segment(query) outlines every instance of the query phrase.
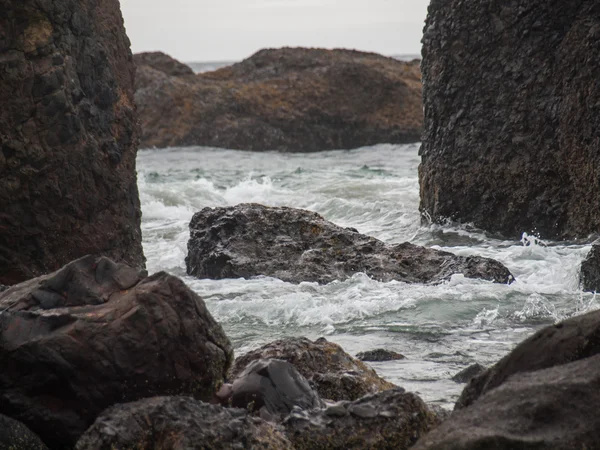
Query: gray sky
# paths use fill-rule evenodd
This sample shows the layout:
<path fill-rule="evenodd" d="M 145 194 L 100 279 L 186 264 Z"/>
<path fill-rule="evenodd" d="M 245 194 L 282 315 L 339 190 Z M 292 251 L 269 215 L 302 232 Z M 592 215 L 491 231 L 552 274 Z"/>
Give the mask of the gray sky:
<path fill-rule="evenodd" d="M 352 48 L 386 54 L 419 54 L 423 24 L 429 0 L 121 0 L 121 6 L 133 52 L 161 50 L 183 61 L 239 60 L 249 56 L 260 48 L 285 46 L 336 47 Z"/>

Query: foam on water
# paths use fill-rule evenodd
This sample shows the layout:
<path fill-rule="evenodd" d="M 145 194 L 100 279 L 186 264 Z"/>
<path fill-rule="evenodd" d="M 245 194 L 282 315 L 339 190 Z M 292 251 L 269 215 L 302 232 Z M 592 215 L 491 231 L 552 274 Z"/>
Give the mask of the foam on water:
<path fill-rule="evenodd" d="M 417 172 L 419 161 L 417 145 L 379 145 L 356 150 L 306 154 L 256 153 L 206 148 L 170 149 L 143 151 L 138 155 L 138 180 L 143 213 L 142 228 L 149 271 L 166 270 L 183 277 L 187 284 L 205 299 L 211 312 L 223 325 L 239 353 L 284 336 L 327 337 L 352 353 L 382 346 L 405 354 L 407 359 L 399 362 L 375 363 L 374 367 L 389 380 L 421 394 L 426 400 L 450 407 L 463 387 L 449 380 L 452 375 L 471 363 L 493 364 L 516 344 L 541 326 L 599 307 L 596 296 L 580 292 L 577 269 L 590 249 L 590 245 L 546 242 L 525 234 L 520 241 L 501 240 L 468 226 L 421 226 Z M 448 282 L 434 286 L 412 285 L 398 282 L 380 283 L 362 274 L 323 286 L 312 283 L 296 285 L 265 277 L 248 280 L 200 280 L 184 275 L 189 221 L 194 213 L 205 207 L 236 205 L 245 202 L 255 202 L 273 206 L 292 206 L 316 211 L 336 224 L 352 227 L 390 243 L 410 242 L 453 252 L 460 255 L 478 255 L 502 261 L 518 279 L 510 287 L 455 275 Z"/>

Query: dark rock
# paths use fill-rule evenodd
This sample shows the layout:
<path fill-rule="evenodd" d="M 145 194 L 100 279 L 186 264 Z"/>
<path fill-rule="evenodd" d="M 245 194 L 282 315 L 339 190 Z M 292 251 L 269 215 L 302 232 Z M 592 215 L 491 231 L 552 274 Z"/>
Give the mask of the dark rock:
<path fill-rule="evenodd" d="M 468 383 L 469 381 L 482 373 L 487 369 L 485 367 L 477 363 L 472 365 L 459 372 L 452 377 L 452 380 L 458 383 Z"/>
<path fill-rule="evenodd" d="M 272 342 L 258 349 L 236 358 L 230 374 L 230 379 L 235 379 L 254 361 L 260 359 L 275 359 L 284 360 L 292 364 L 312 385 L 321 397 L 334 401 L 341 400 L 355 400 L 368 394 L 394 388 L 396 386 L 379 377 L 373 369 L 350 356 L 338 345 L 321 338 L 313 342 L 305 338 L 289 338 Z"/>
<path fill-rule="evenodd" d="M 587 257 L 582 263 L 580 273 L 580 281 L 583 291 L 596 292 L 600 291 L 600 245 L 594 244 Z"/>
<path fill-rule="evenodd" d="M 88 256 L 69 264 L 57 272 L 22 283 L 0 294 L 0 411 L 26 424 L 51 448 L 71 447 L 102 410 L 114 404 L 157 395 L 191 395 L 200 399 L 211 399 L 223 381 L 232 359 L 232 348 L 221 327 L 213 319 L 202 300 L 180 280 L 165 273 L 159 273 L 147 278 L 144 273 L 107 259 Z"/>
<path fill-rule="evenodd" d="M 283 434 L 274 425 L 252 416 L 242 409 L 229 408 L 203 403 L 188 397 L 155 397 L 131 403 L 116 405 L 103 412 L 96 421 L 77 443 L 76 450 L 102 450 L 125 449 L 148 450 L 177 450 L 181 449 L 200 450 L 222 450 L 243 449 L 266 450 L 292 450 L 292 446 Z"/>
<path fill-rule="evenodd" d="M 140 224 L 141 215 L 137 188 L 135 162 L 138 143 L 138 130 L 134 99 L 134 68 L 118 0 L 83 2 L 76 0 L 0 0 L 0 153 L 0 284 L 11 284 L 54 271 L 71 261 L 87 254 L 105 255 L 136 267 L 143 267 L 145 262 L 142 250 Z"/>
<path fill-rule="evenodd" d="M 406 359 L 405 356 L 396 352 L 384 349 L 376 349 L 371 351 L 361 352 L 355 356 L 361 361 L 370 362 L 379 362 L 399 360 Z"/>
<path fill-rule="evenodd" d="M 595 311 L 587 314 L 569 319 L 555 325 L 542 329 L 520 344 L 511 352 L 496 364 L 470 381 L 463 391 L 455 406 L 455 410 L 463 408 L 472 404 L 483 394 L 499 386 L 512 376 L 521 372 L 530 372 L 564 364 L 589 357 L 600 353 L 600 311 Z"/>
<path fill-rule="evenodd" d="M 430 5 L 423 38 L 423 62 L 425 128 L 421 150 L 422 162 L 420 169 L 421 211 L 436 223 L 451 219 L 516 238 L 524 232 L 532 232 L 551 239 L 584 238 L 600 229 L 600 157 L 598 137 L 600 126 L 600 85 L 597 81 L 600 64 L 600 5 L 596 2 L 549 0 L 513 1 L 482 0 L 474 4 L 460 0 L 433 0 Z"/>
<path fill-rule="evenodd" d="M 275 359 L 259 359 L 251 362 L 235 380 L 222 400 L 226 405 L 246 409 L 253 412 L 259 412 L 262 417 L 269 420 L 279 420 L 288 415 L 294 407 L 302 409 L 309 409 L 318 408 L 323 406 L 318 394 L 313 391 L 305 377 L 301 375 L 293 365 L 286 361 Z"/>
<path fill-rule="evenodd" d="M 296 450 L 345 450 L 349 449 L 374 450 L 400 450 L 409 448 L 423 435 L 439 423 L 436 415 L 428 409 L 424 402 L 417 396 L 402 389 L 394 389 L 367 396 L 353 402 L 341 402 L 324 409 L 309 411 L 294 411 L 284 422 L 286 434 Z"/>
<path fill-rule="evenodd" d="M 458 273 L 470 278 L 478 278 L 507 284 L 514 279 L 507 268 L 497 261 L 480 257 L 462 257 L 446 252 L 421 247 L 408 243 L 389 245 L 371 237 L 360 234 L 354 230 L 340 227 L 324 219 L 316 213 L 304 210 L 281 207 L 268 207 L 256 204 L 241 204 L 234 207 L 206 208 L 194 215 L 190 224 L 190 237 L 186 259 L 187 273 L 198 277 L 215 279 L 249 277 L 261 275 L 276 277 L 284 281 L 299 283 L 305 281 L 324 283 L 346 279 L 355 273 L 362 272 L 375 279 L 385 282 L 395 280 L 411 283 L 439 283 Z"/>
<path fill-rule="evenodd" d="M 355 51 L 296 48 L 262 50 L 240 63 L 212 72 L 198 74 L 192 77 L 170 76 L 171 67 L 164 70 L 161 56 L 161 65 L 139 63 L 136 97 L 142 125 L 142 147 L 154 147 L 201 145 L 250 150 L 313 151 L 359 147 L 379 143 L 419 142 L 422 129 L 421 75 L 418 61 L 404 62 L 374 54 Z"/>
<path fill-rule="evenodd" d="M 134 64 L 138 67 L 147 66 L 159 71 L 169 76 L 179 76 L 194 75 L 193 70 L 188 66 L 161 52 L 146 52 L 135 54 L 133 57 Z M 136 79 L 136 89 L 138 88 Z"/>
<path fill-rule="evenodd" d="M 36 434 L 35 434 L 23 424 L 0 414 L 0 450 L 47 450 L 47 448 Z"/>
<path fill-rule="evenodd" d="M 600 416 L 597 411 L 600 400 L 600 355 L 583 360 L 547 369 L 513 375 L 503 384 L 484 395 L 470 407 L 453 413 L 450 418 L 419 441 L 414 450 L 475 450 L 492 449 L 496 450 L 581 449 L 597 448 L 600 441 Z"/>

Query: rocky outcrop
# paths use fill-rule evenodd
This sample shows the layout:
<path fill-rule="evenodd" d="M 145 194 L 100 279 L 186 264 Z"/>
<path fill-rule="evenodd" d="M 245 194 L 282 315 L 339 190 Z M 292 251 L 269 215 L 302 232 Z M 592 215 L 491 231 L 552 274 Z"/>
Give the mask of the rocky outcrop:
<path fill-rule="evenodd" d="M 0 411 L 30 427 L 51 448 L 71 447 L 102 410 L 114 404 L 157 395 L 190 395 L 200 399 L 211 399 L 223 381 L 232 359 L 232 348 L 220 325 L 212 318 L 203 301 L 180 280 L 165 273 L 158 273 L 146 279 L 144 273 L 107 259 L 88 256 L 69 264 L 57 272 L 19 284 L 0 294 Z"/>
<path fill-rule="evenodd" d="M 125 449 L 148 450 L 176 450 L 180 449 L 201 450 L 224 450 L 237 449 L 260 450 L 294 450 L 286 438 L 275 426 L 256 417 L 249 416 L 243 409 L 229 408 L 203 403 L 188 397 L 158 397 L 141 400 L 133 403 L 116 405 L 103 412 L 90 429 L 81 437 L 76 446 L 76 450 L 102 450 Z"/>
<path fill-rule="evenodd" d="M 193 70 L 188 66 L 161 52 L 146 52 L 135 54 L 133 58 L 134 63 L 138 71 L 146 68 L 150 68 L 169 76 L 179 76 L 194 75 Z M 138 80 L 136 75 L 136 89 L 143 88 L 144 85 L 139 85 Z"/>
<path fill-rule="evenodd" d="M 74 0 L 0 0 L 0 173 L 0 284 L 12 284 L 59 269 L 62 265 L 87 254 L 105 255 L 137 267 L 144 266 L 140 226 L 141 215 L 136 180 L 135 160 L 138 143 L 138 128 L 133 96 L 134 65 L 117 0 L 82 2 Z"/>
<path fill-rule="evenodd" d="M 354 402 L 340 402 L 325 409 L 309 411 L 294 411 L 284 422 L 285 432 L 296 450 L 402 450 L 411 447 L 420 437 L 439 423 L 435 414 L 431 412 L 420 398 L 399 388 L 364 397 Z"/>
<path fill-rule="evenodd" d="M 586 258 L 582 263 L 580 271 L 580 280 L 581 286 L 584 291 L 595 292 L 600 292 L 600 245 L 596 244 L 595 243 Z"/>
<path fill-rule="evenodd" d="M 419 441 L 414 450 L 472 450 L 491 449 L 497 450 L 580 449 L 597 448 L 600 441 L 600 416 L 596 413 L 600 402 L 600 355 L 583 360 L 547 369 L 513 375 L 502 385 L 484 395 L 470 407 L 453 413 L 450 418 Z"/>
<path fill-rule="evenodd" d="M 596 81 L 600 67 L 600 4 L 578 0 L 570 4 L 560 0 L 505 1 L 486 0 L 473 3 L 460 0 L 433 0 L 430 6 L 423 39 L 423 63 L 425 123 L 420 172 L 421 210 L 426 217 L 438 222 L 452 219 L 511 237 L 520 237 L 522 232 L 535 232 L 543 237 L 559 239 L 587 236 L 600 230 L 600 159 L 598 130 L 600 126 L 600 86 Z"/>
<path fill-rule="evenodd" d="M 5 450 L 47 450 L 47 448 L 36 434 L 35 434 L 23 424 L 0 414 L 0 449 Z"/>
<path fill-rule="evenodd" d="M 407 359 L 404 355 L 390 350 L 382 349 L 377 349 L 358 353 L 356 356 L 360 361 L 371 362 L 379 362 L 400 360 Z"/>
<path fill-rule="evenodd" d="M 345 279 L 356 273 L 362 272 L 375 279 L 385 282 L 395 280 L 411 283 L 439 283 L 458 273 L 470 278 L 479 278 L 501 283 L 509 283 L 514 279 L 507 268 L 497 261 L 480 257 L 464 257 L 407 243 L 396 245 L 388 245 L 374 238 L 360 234 L 355 229 L 339 227 L 313 212 L 283 207 L 268 207 L 256 204 L 242 204 L 234 207 L 206 208 L 194 215 L 190 224 L 190 237 L 186 260 L 187 274 L 202 278 L 220 279 L 227 278 L 247 278 L 260 275 L 270 276 L 294 283 L 306 281 L 325 283 Z"/>
<path fill-rule="evenodd" d="M 587 314 L 569 319 L 555 325 L 542 329 L 520 344 L 511 352 L 496 364 L 471 380 L 465 388 L 456 404 L 455 409 L 461 409 L 474 403 L 479 397 L 503 384 L 511 377 L 518 373 L 525 372 L 533 372 L 587 358 L 600 353 L 600 311 L 595 311 Z"/>
<path fill-rule="evenodd" d="M 235 380 L 253 361 L 261 359 L 275 359 L 284 360 L 292 364 L 312 385 L 322 398 L 335 401 L 342 400 L 355 400 L 365 395 L 389 389 L 396 387 L 392 384 L 379 377 L 373 369 L 349 355 L 338 345 L 321 338 L 313 342 L 305 338 L 287 338 L 270 343 L 258 349 L 236 358 L 230 374 L 230 380 Z"/>
<path fill-rule="evenodd" d="M 485 372 L 486 369 L 487 368 L 477 363 L 472 365 L 471 365 L 464 369 L 459 372 L 452 377 L 452 380 L 458 383 L 468 383 L 472 379 Z"/>
<path fill-rule="evenodd" d="M 402 143 L 419 141 L 422 129 L 421 75 L 418 61 L 404 62 L 374 54 L 348 50 L 330 50 L 298 48 L 264 49 L 239 64 L 190 77 L 172 76 L 172 65 L 147 64 L 140 57 L 136 96 L 142 127 L 142 147 L 157 147 L 200 145 L 249 150 L 312 151 L 360 147 L 380 143 Z"/>

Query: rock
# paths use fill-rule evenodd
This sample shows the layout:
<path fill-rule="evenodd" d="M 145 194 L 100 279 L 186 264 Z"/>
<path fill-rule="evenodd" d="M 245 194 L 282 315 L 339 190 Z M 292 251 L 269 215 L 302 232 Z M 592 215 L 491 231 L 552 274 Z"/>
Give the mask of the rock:
<path fill-rule="evenodd" d="M 395 245 L 388 245 L 374 238 L 360 234 L 354 229 L 340 227 L 324 219 L 316 213 L 308 211 L 283 207 L 268 207 L 256 204 L 241 204 L 234 207 L 206 208 L 194 215 L 190 224 L 190 237 L 186 260 L 187 274 L 202 278 L 220 279 L 227 278 L 246 278 L 262 275 L 275 277 L 287 282 L 298 283 L 305 281 L 323 283 L 346 279 L 356 273 L 362 272 L 375 279 L 385 282 L 395 280 L 411 283 L 439 283 L 450 278 L 454 274 L 461 273 L 470 278 L 478 278 L 507 284 L 514 279 L 507 268 L 497 261 L 480 257 L 463 257 L 406 243 Z"/>
<path fill-rule="evenodd" d="M 505 383 L 482 396 L 477 402 L 467 408 L 453 413 L 450 418 L 419 441 L 413 450 L 467 450 L 492 449 L 496 450 L 573 449 L 597 448 L 600 437 L 600 417 L 597 413 L 600 397 L 598 386 L 600 382 L 600 355 L 548 369 L 516 374 L 508 379 Z"/>
<path fill-rule="evenodd" d="M 463 391 L 455 406 L 455 410 L 463 408 L 472 404 L 482 395 L 504 383 L 510 377 L 522 372 L 531 372 L 556 366 L 587 358 L 600 353 L 600 311 L 595 311 L 587 314 L 569 319 L 555 325 L 542 329 L 520 344 L 515 349 L 493 366 L 470 381 Z"/>
<path fill-rule="evenodd" d="M 405 356 L 396 352 L 384 349 L 376 349 L 371 351 L 361 352 L 355 356 L 361 361 L 368 362 L 379 362 L 399 360 L 406 359 Z"/>
<path fill-rule="evenodd" d="M 350 356 L 338 345 L 321 338 L 313 342 L 306 338 L 288 338 L 272 342 L 258 349 L 236 358 L 230 373 L 229 379 L 236 379 L 253 361 L 261 359 L 277 359 L 289 362 L 310 382 L 321 397 L 334 401 L 343 400 L 355 400 L 368 394 L 394 388 L 396 386 L 379 377 L 373 369 Z"/>
<path fill-rule="evenodd" d="M 253 412 L 259 412 L 262 417 L 268 420 L 279 420 L 288 415 L 294 407 L 302 409 L 312 409 L 324 406 L 317 393 L 313 391 L 305 377 L 301 375 L 293 365 L 286 361 L 275 359 L 260 359 L 250 362 L 243 371 L 233 382 L 232 386 L 227 389 L 228 393 L 222 400 L 226 405 L 246 409 Z"/>
<path fill-rule="evenodd" d="M 456 374 L 452 378 L 452 380 L 458 383 L 468 383 L 472 379 L 484 372 L 487 368 L 477 363 L 472 365 L 471 365 Z"/>
<path fill-rule="evenodd" d="M 600 244 L 594 244 L 587 257 L 582 263 L 580 273 L 580 281 L 583 291 L 596 292 L 600 291 Z"/>
<path fill-rule="evenodd" d="M 248 150 L 312 151 L 353 148 L 380 143 L 403 143 L 419 141 L 422 129 L 421 75 L 418 61 L 404 62 L 374 54 L 348 50 L 331 50 L 299 48 L 264 49 L 242 62 L 213 72 L 198 74 L 193 77 L 169 76 L 171 65 L 165 71 L 162 61 L 169 57 L 161 56 L 161 65 L 138 63 L 138 76 L 143 73 L 137 84 L 136 98 L 142 126 L 142 147 L 153 147 L 203 145 Z M 148 67 L 159 68 L 151 73 L 147 71 Z"/>
<path fill-rule="evenodd" d="M 116 405 L 103 412 L 96 421 L 77 443 L 76 450 L 111 450 L 115 449 L 162 450 L 177 450 L 181 449 L 200 450 L 228 450 L 232 449 L 277 450 L 293 450 L 291 445 L 284 435 L 273 425 L 259 418 L 250 416 L 245 410 L 233 408 L 225 408 L 200 402 L 188 397 L 155 397 L 131 403 Z"/>
<path fill-rule="evenodd" d="M 419 397 L 402 389 L 394 389 L 367 396 L 354 402 L 341 402 L 324 409 L 309 411 L 294 411 L 284 422 L 285 432 L 296 450 L 348 450 L 352 449 L 377 450 L 400 450 L 409 448 L 423 435 L 438 423 L 436 415 L 430 411 Z"/>
<path fill-rule="evenodd" d="M 421 150 L 422 162 L 420 169 L 421 209 L 425 217 L 439 223 L 451 219 L 517 239 L 524 231 L 553 239 L 585 238 L 600 229 L 600 157 L 598 138 L 600 126 L 600 85 L 596 82 L 600 64 L 600 16 L 597 2 L 569 4 L 559 0 L 512 0 L 505 2 L 482 0 L 475 6 L 461 0 L 433 0 L 430 5 L 423 38 L 423 62 L 425 128 Z"/>
<path fill-rule="evenodd" d="M 159 71 L 169 76 L 181 76 L 194 75 L 193 70 L 188 66 L 161 52 L 146 52 L 135 54 L 133 57 L 134 65 L 138 68 L 146 66 Z M 136 89 L 143 87 L 137 85 L 137 78 L 136 81 Z"/>
<path fill-rule="evenodd" d="M 104 255 L 136 267 L 143 267 L 145 263 L 141 244 L 140 213 L 135 164 L 138 141 L 137 117 L 134 102 L 134 67 L 118 1 L 84 2 L 73 0 L 0 0 L 0 125 L 0 284 L 11 285 L 58 269 L 69 262 L 87 254 Z"/>
<path fill-rule="evenodd" d="M 158 273 L 146 279 L 143 272 L 106 259 L 88 256 L 69 264 L 57 272 L 19 284 L 0 294 L 0 411 L 22 422 L 36 432 L 50 448 L 72 447 L 80 436 L 93 422 L 101 411 L 116 403 L 132 401 L 149 396 L 183 394 L 206 400 L 211 399 L 223 381 L 233 356 L 230 343 L 219 324 L 212 318 L 203 301 L 180 280 L 165 273 Z"/>
<path fill-rule="evenodd" d="M 0 450 L 47 450 L 47 448 L 36 434 L 34 434 L 31 430 L 21 423 L 0 414 Z"/>

